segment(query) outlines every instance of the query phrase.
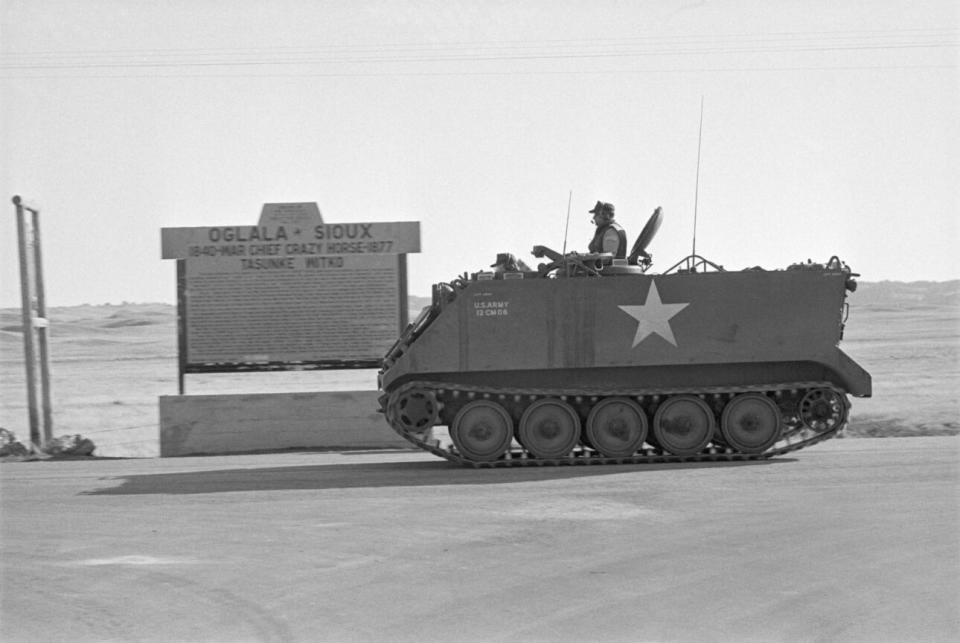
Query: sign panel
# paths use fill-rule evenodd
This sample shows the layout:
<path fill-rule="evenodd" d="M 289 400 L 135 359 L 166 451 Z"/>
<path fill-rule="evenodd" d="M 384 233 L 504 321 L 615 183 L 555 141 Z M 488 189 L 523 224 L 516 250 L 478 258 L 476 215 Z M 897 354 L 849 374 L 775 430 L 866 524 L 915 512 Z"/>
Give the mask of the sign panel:
<path fill-rule="evenodd" d="M 304 203 L 267 203 L 263 205 L 258 225 L 283 224 L 299 225 L 305 227 L 315 223 L 323 223 L 322 215 L 316 203 L 312 202 Z"/>
<path fill-rule="evenodd" d="M 375 256 L 294 256 L 286 255 L 244 256 L 227 259 L 199 257 L 187 261 L 185 297 L 186 358 L 188 364 L 271 362 L 303 362 L 379 360 L 397 338 L 401 310 L 399 256 L 382 254 Z"/>
<path fill-rule="evenodd" d="M 201 227 L 165 228 L 161 229 L 162 259 L 188 259 L 200 257 L 244 257 L 248 259 L 332 255 L 402 254 L 420 252 L 420 237 L 419 222 L 374 222 L 370 223 L 318 223 L 308 227 L 287 224 Z"/>
<path fill-rule="evenodd" d="M 420 252 L 419 222 L 324 223 L 315 204 L 265 204 L 258 225 L 165 228 L 161 230 L 162 259 L 178 259 L 181 373 L 202 371 L 376 365 L 393 344 L 406 320 L 406 253 Z"/>

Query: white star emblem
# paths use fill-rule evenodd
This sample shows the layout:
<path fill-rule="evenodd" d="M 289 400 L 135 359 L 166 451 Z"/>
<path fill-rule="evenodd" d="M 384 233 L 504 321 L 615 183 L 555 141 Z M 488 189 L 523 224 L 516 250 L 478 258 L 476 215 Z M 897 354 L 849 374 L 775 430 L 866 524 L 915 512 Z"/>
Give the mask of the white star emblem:
<path fill-rule="evenodd" d="M 618 307 L 638 321 L 638 325 L 632 346 L 635 347 L 650 335 L 657 334 L 674 346 L 677 345 L 669 320 L 690 304 L 688 303 L 662 304 L 655 283 L 651 280 L 649 291 L 644 305 L 622 305 Z"/>

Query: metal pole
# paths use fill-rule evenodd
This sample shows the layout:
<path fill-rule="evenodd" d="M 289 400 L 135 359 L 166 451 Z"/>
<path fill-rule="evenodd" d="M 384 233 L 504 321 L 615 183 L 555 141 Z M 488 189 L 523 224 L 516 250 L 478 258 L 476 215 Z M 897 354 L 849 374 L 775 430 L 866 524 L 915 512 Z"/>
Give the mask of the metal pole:
<path fill-rule="evenodd" d="M 568 207 L 565 228 L 564 240 L 563 245 L 562 253 L 565 257 L 566 255 L 567 240 L 568 234 L 570 213 L 572 201 L 572 191 L 570 189 L 568 199 Z"/>
<path fill-rule="evenodd" d="M 568 199 L 568 206 L 562 252 L 564 264 L 564 271 L 566 276 L 570 277 L 570 264 L 567 260 L 566 251 L 568 236 L 570 211 L 572 202 L 572 191 L 570 189 Z"/>
<path fill-rule="evenodd" d="M 177 322 L 178 344 L 178 391 L 181 396 L 185 394 L 185 373 L 187 361 L 187 334 L 186 325 L 187 321 L 186 268 L 186 260 L 180 259 L 176 260 L 177 279 Z"/>
<path fill-rule="evenodd" d="M 36 323 L 40 365 L 41 398 L 43 417 L 43 441 L 40 445 L 44 446 L 53 438 L 53 421 L 50 382 L 50 373 L 48 343 L 48 335 L 49 321 L 47 316 L 45 298 L 45 290 L 42 266 L 42 257 L 39 218 L 39 212 L 36 208 L 28 208 L 32 215 L 33 248 L 34 268 L 34 281 L 37 302 L 36 311 L 38 319 Z"/>
<path fill-rule="evenodd" d="M 408 300 L 407 266 L 406 253 L 397 254 L 398 260 L 398 271 L 400 310 L 399 309 L 400 321 L 400 332 L 402 333 L 409 323 Z"/>
<path fill-rule="evenodd" d="M 696 257 L 696 239 L 697 217 L 698 196 L 699 188 L 699 179 L 701 155 L 702 135 L 703 111 L 704 97 L 701 96 L 700 122 L 698 136 L 698 146 L 697 169 L 695 191 L 694 216 L 693 231 L 693 241 L 692 256 Z"/>
<path fill-rule="evenodd" d="M 32 445 L 41 445 L 41 435 L 39 429 L 39 415 L 37 405 L 36 376 L 36 358 L 34 344 L 34 328 L 32 310 L 32 283 L 30 269 L 27 222 L 24 215 L 24 209 L 19 196 L 14 196 L 12 200 L 16 208 L 21 286 L 21 297 L 22 331 L 24 346 L 30 439 Z"/>

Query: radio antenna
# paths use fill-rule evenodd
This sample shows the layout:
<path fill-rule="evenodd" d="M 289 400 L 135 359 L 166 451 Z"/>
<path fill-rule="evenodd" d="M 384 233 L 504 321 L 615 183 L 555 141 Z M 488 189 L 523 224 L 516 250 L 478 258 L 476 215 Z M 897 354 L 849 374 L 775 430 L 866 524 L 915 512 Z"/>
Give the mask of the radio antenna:
<path fill-rule="evenodd" d="M 566 221 L 562 254 L 565 258 L 566 254 L 567 240 L 569 225 L 570 212 L 572 200 L 572 189 L 569 193 L 568 202 L 568 207 Z"/>
<path fill-rule="evenodd" d="M 698 145 L 697 168 L 695 190 L 694 217 L 693 228 L 693 242 L 692 255 L 696 257 L 696 239 L 697 217 L 699 178 L 701 154 L 702 132 L 704 98 L 702 94 L 701 99 L 700 121 L 698 137 Z"/>

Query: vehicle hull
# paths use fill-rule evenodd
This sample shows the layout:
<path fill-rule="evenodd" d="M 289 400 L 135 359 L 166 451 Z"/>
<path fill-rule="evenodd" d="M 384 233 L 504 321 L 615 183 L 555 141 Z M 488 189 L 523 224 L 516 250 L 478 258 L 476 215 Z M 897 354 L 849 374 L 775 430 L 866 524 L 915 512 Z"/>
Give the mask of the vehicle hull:
<path fill-rule="evenodd" d="M 598 278 L 488 280 L 471 282 L 447 305 L 436 305 L 431 323 L 382 370 L 381 387 L 386 391 L 414 379 L 449 381 L 474 386 L 620 389 L 632 387 L 650 389 L 727 387 L 810 380 L 828 381 L 853 396 L 871 396 L 871 376 L 837 347 L 842 335 L 847 273 L 840 270 L 747 271 L 662 275 L 627 275 Z"/>

